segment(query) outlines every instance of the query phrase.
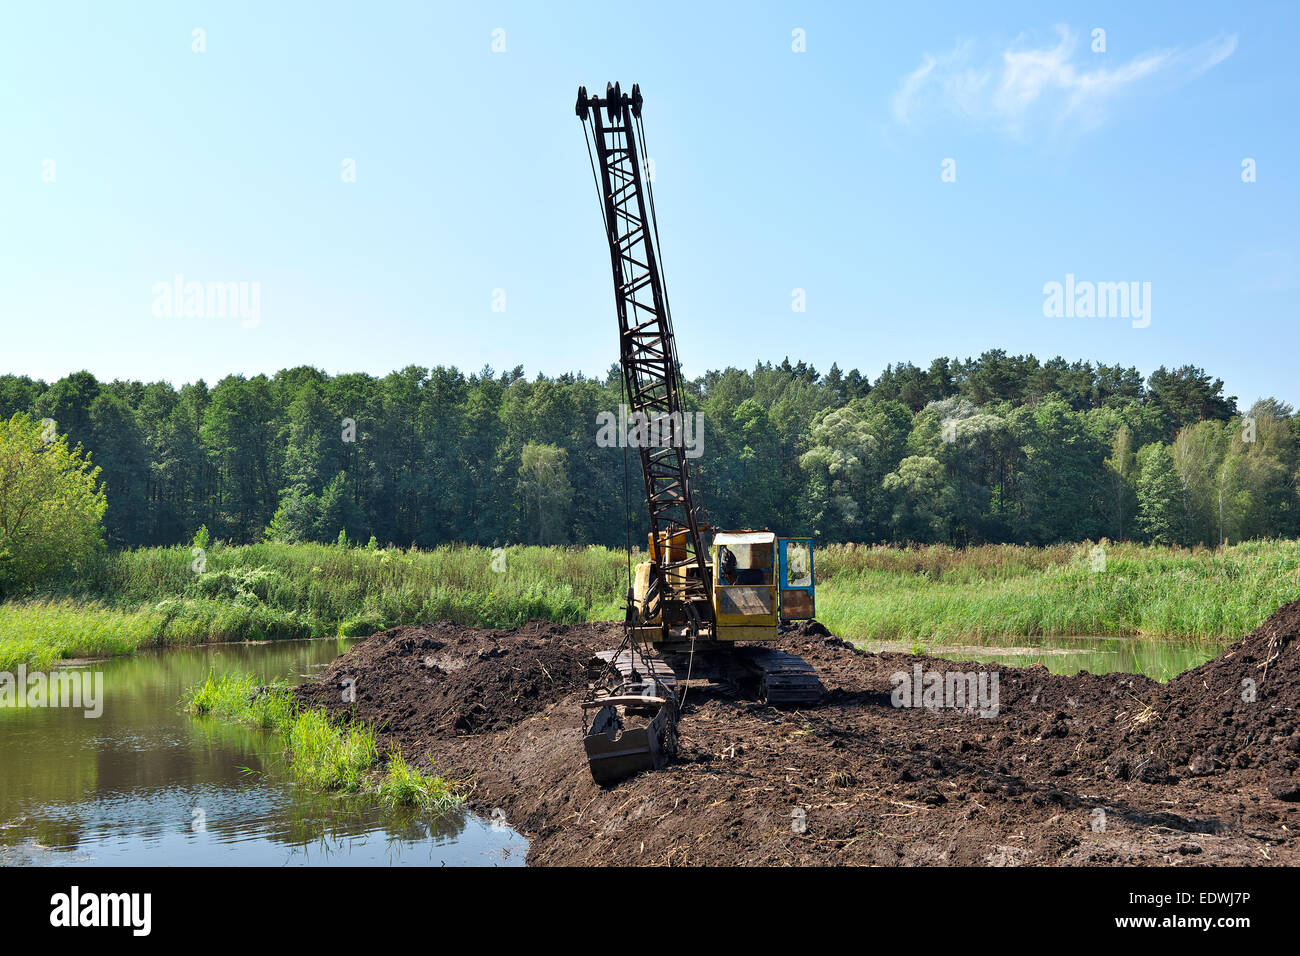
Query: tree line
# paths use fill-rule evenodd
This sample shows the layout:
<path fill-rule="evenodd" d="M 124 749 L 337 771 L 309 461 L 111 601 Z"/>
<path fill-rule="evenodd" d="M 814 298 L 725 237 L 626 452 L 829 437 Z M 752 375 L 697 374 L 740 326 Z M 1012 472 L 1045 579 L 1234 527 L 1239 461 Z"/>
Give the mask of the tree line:
<path fill-rule="evenodd" d="M 769 527 L 783 534 L 811 533 L 826 541 L 1043 544 L 1101 538 L 1189 544 L 1300 534 L 1296 479 L 1300 466 L 1300 420 L 1288 404 L 1265 398 L 1243 412 L 1218 380 L 1193 365 L 1141 375 L 1136 369 L 991 351 L 973 359 L 938 358 L 927 367 L 890 364 L 873 382 L 857 370 L 820 372 L 802 361 L 711 371 L 685 383 L 687 411 L 704 415 L 703 455 L 691 463 L 710 523 L 717 527 Z M 522 366 L 505 373 L 411 366 L 381 377 L 359 372 L 332 376 L 310 367 L 175 386 L 166 382 L 100 381 L 84 370 L 49 383 L 22 376 L 0 376 L 0 420 L 21 412 L 87 450 L 106 489 L 105 537 L 115 548 L 188 542 L 201 525 L 224 540 L 355 541 L 427 547 L 446 542 L 622 545 L 629 528 L 639 544 L 646 528 L 637 454 L 596 442 L 598 415 L 617 410 L 623 400 L 616 366 L 602 380 L 577 374 L 526 377 Z"/>

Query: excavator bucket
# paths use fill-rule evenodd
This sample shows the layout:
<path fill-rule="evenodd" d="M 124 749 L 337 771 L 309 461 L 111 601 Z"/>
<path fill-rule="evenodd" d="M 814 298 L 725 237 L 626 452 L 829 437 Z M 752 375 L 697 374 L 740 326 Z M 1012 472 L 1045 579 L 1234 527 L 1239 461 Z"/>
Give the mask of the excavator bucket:
<path fill-rule="evenodd" d="M 603 698 L 583 703 L 583 708 L 597 710 L 584 736 L 584 745 L 593 779 L 602 786 L 608 786 L 640 772 L 662 769 L 676 752 L 676 699 L 649 695 L 629 695 Z"/>

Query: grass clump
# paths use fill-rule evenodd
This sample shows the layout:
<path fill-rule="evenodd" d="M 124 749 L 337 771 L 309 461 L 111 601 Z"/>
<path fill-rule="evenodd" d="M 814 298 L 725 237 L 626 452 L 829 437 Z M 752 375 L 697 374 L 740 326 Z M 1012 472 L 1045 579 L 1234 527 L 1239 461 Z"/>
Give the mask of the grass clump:
<path fill-rule="evenodd" d="M 537 617 L 566 624 L 617 617 L 626 580 L 627 553 L 602 547 L 511 547 L 500 550 L 451 543 L 427 550 L 274 543 L 234 546 L 216 543 L 206 551 L 202 574 L 194 571 L 189 547 L 139 549 L 107 554 L 85 577 L 81 588 L 87 593 L 140 601 L 223 602 L 270 609 L 313 630 L 318 635 L 442 620 L 470 626 L 511 627 Z"/>
<path fill-rule="evenodd" d="M 288 728 L 287 743 L 293 770 L 298 779 L 315 789 L 354 792 L 362 790 L 368 782 L 372 768 L 379 762 L 379 751 L 374 734 L 368 727 L 358 725 L 345 728 L 330 720 L 323 710 L 310 710 L 297 714 Z"/>
<path fill-rule="evenodd" d="M 187 689 L 181 701 L 189 712 L 269 729 L 282 736 L 291 772 L 298 781 L 314 790 L 375 794 L 387 805 L 446 812 L 463 802 L 455 784 L 437 775 L 425 774 L 407 762 L 398 750 L 388 754 L 385 762 L 373 729 L 363 724 L 340 724 L 322 709 L 298 710 L 289 683 L 260 686 L 251 674 L 212 674 Z"/>
<path fill-rule="evenodd" d="M 182 698 L 186 709 L 195 714 L 214 716 L 225 720 L 242 722 L 266 729 L 282 731 L 291 726 L 296 716 L 289 685 L 283 682 L 260 687 L 251 674 L 210 674 L 205 680 L 189 687 Z"/>
<path fill-rule="evenodd" d="M 399 750 L 389 754 L 386 771 L 378 786 L 381 801 L 390 806 L 417 806 L 437 810 L 450 810 L 460 803 L 454 785 L 440 776 L 425 774 L 407 762 Z"/>

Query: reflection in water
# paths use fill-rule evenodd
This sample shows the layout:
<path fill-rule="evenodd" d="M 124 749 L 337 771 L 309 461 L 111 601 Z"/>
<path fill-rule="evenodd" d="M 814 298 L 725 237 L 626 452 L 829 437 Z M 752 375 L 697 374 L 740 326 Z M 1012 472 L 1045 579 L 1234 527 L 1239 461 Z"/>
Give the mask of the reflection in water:
<path fill-rule="evenodd" d="M 178 702 L 183 689 L 210 671 L 251 671 L 265 680 L 301 678 L 339 655 L 350 642 L 342 639 L 168 650 L 85 665 L 104 672 L 104 715 L 88 720 L 79 709 L 0 708 L 0 864 L 283 865 L 344 864 L 522 864 L 527 845 L 520 835 L 465 813 L 434 817 L 411 810 L 385 810 L 366 798 L 304 791 L 291 782 L 277 738 L 263 730 L 185 714 Z"/>

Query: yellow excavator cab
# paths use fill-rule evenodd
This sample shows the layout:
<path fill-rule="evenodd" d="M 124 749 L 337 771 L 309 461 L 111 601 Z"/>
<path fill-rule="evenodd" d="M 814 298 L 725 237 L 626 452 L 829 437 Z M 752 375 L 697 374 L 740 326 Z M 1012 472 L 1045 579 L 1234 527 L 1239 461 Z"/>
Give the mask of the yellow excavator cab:
<path fill-rule="evenodd" d="M 779 617 L 776 535 L 768 531 L 719 532 L 714 537 L 711 549 L 711 563 L 713 571 L 712 600 L 717 628 L 716 639 L 726 641 L 747 640 L 771 640 L 777 636 Z"/>
<path fill-rule="evenodd" d="M 806 538 L 781 538 L 769 531 L 746 530 L 715 533 L 710 550 L 710 594 L 715 632 L 711 636 L 718 641 L 759 641 L 776 639 L 781 622 L 815 618 L 812 539 Z M 631 618 L 640 638 L 658 644 L 668 639 L 652 588 L 652 561 L 636 565 L 631 597 Z M 686 551 L 676 541 L 659 548 L 652 537 L 649 542 L 651 557 L 657 562 L 679 560 Z M 669 590 L 680 587 L 684 574 L 670 571 Z"/>
<path fill-rule="evenodd" d="M 813 618 L 815 613 L 811 540 L 780 538 L 770 531 L 718 532 L 714 537 L 711 550 L 713 577 L 712 597 L 719 640 L 768 640 L 776 638 L 779 622 Z"/>

